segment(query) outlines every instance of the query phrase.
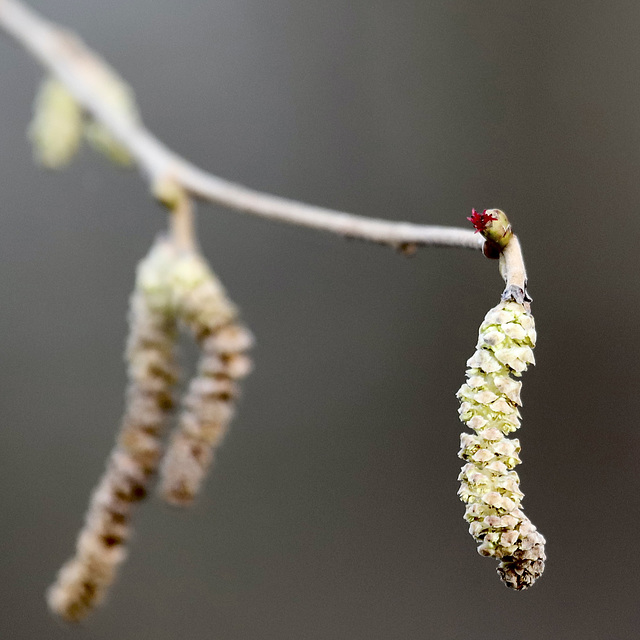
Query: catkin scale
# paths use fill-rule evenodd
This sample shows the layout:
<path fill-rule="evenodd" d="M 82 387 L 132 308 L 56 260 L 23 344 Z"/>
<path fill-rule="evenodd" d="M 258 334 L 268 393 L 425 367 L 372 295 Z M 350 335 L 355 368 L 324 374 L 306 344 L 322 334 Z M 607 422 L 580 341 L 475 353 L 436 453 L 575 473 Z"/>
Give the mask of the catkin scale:
<path fill-rule="evenodd" d="M 161 273 L 167 248 L 157 244 L 139 267 L 136 285 L 130 304 L 130 334 L 127 347 L 129 386 L 127 391 L 125 413 L 117 443 L 109 458 L 105 472 L 92 495 L 84 526 L 78 537 L 75 556 L 62 567 L 55 582 L 47 592 L 48 604 L 55 613 L 70 621 L 79 621 L 103 600 L 126 554 L 125 545 L 131 534 L 130 521 L 135 504 L 145 497 L 149 481 L 156 469 L 161 455 L 161 436 L 166 416 L 172 406 L 171 392 L 176 376 L 174 361 L 175 321 L 167 305 L 168 297 L 162 292 Z"/>
<path fill-rule="evenodd" d="M 202 257 L 192 252 L 182 254 L 170 277 L 174 305 L 180 318 L 194 336 L 201 349 L 196 375 L 190 382 L 177 427 L 172 435 L 161 469 L 160 494 L 169 503 L 182 506 L 190 504 L 195 497 L 213 460 L 215 450 L 224 437 L 234 413 L 234 402 L 239 394 L 237 382 L 251 371 L 251 362 L 245 353 L 252 345 L 253 339 L 249 331 L 237 322 L 237 310 L 229 300 L 224 290 Z"/>
<path fill-rule="evenodd" d="M 520 463 L 520 444 L 518 439 L 506 437 L 520 426 L 521 382 L 515 379 L 534 361 L 532 349 L 535 345 L 536 335 L 533 318 L 524 306 L 513 301 L 502 302 L 488 312 L 480 328 L 476 352 L 468 362 L 467 379 L 458 392 L 461 420 L 474 430 L 475 434 L 462 433 L 460 457 L 466 461 L 459 477 L 461 484 L 459 496 L 466 504 L 465 519 L 469 522 L 471 535 L 479 542 L 478 553 L 501 560 L 497 571 L 506 585 L 517 590 L 530 587 L 543 572 L 546 558 L 543 537 L 520 508 L 523 496 L 514 467 Z"/>

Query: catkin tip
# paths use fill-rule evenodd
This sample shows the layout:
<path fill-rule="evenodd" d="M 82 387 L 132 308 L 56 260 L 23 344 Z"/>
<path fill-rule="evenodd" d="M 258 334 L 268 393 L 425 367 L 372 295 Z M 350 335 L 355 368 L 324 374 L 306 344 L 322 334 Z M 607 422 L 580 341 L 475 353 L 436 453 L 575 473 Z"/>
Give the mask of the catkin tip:
<path fill-rule="evenodd" d="M 497 571 L 506 586 L 515 590 L 529 589 L 543 573 L 546 559 L 545 548 L 545 538 L 538 532 L 533 530 L 523 541 L 519 548 L 514 552 L 513 556 L 503 557 Z"/>

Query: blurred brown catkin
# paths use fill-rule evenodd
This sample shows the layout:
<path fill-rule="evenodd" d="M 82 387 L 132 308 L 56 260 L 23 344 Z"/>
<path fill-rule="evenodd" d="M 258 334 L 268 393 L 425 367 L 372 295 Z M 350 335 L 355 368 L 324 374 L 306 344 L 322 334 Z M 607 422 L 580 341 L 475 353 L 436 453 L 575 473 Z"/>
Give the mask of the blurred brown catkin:
<path fill-rule="evenodd" d="M 233 415 L 234 401 L 238 394 L 237 380 L 251 372 L 251 362 L 244 352 L 253 344 L 253 337 L 247 329 L 237 323 L 237 311 L 202 256 L 196 252 L 180 250 L 170 240 L 160 239 L 138 267 L 135 289 L 130 301 L 130 332 L 126 352 L 129 381 L 124 418 L 116 446 L 110 455 L 105 472 L 91 499 L 84 526 L 77 541 L 76 555 L 63 566 L 47 595 L 49 606 L 57 614 L 70 621 L 79 621 L 103 600 L 126 554 L 125 545 L 131 533 L 130 524 L 134 504 L 146 496 L 149 482 L 158 468 L 162 454 L 162 436 L 167 416 L 173 406 L 172 393 L 177 376 L 174 354 L 178 320 L 186 326 L 199 344 L 201 353 L 196 374 L 189 385 L 179 423 L 169 445 L 162 467 L 161 495 L 170 503 L 184 505 L 193 500 L 212 461 L 215 448 L 220 442 Z"/>
<path fill-rule="evenodd" d="M 130 302 L 130 334 L 126 353 L 128 364 L 129 387 L 127 392 L 125 413 L 118 441 L 108 460 L 106 471 L 92 496 L 84 525 L 76 544 L 76 555 L 65 564 L 47 594 L 48 604 L 55 613 L 70 621 L 79 621 L 102 601 L 126 555 L 125 545 L 131 533 L 130 523 L 134 505 L 145 497 L 149 481 L 156 469 L 161 455 L 161 436 L 166 417 L 172 406 L 172 390 L 176 377 L 174 361 L 175 323 L 163 285 L 162 273 L 168 248 L 160 242 L 139 265 L 135 289 Z"/>
<path fill-rule="evenodd" d="M 162 465 L 160 493 L 167 502 L 177 505 L 188 505 L 193 501 L 213 460 L 215 450 L 222 440 L 234 413 L 234 402 L 240 392 L 236 381 L 249 373 L 252 365 L 245 353 L 252 345 L 253 338 L 249 331 L 236 321 L 237 312 L 223 288 L 202 257 L 194 252 L 185 252 L 181 256 L 170 277 L 172 294 L 179 319 L 185 323 L 201 347 L 201 353 L 196 374 L 189 385 L 178 426 L 173 434 Z"/>

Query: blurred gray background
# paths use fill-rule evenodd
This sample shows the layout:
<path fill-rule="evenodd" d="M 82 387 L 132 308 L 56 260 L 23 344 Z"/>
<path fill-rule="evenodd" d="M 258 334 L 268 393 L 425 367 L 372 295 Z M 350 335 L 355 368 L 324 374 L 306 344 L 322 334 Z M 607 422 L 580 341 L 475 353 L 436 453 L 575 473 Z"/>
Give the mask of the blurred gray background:
<path fill-rule="evenodd" d="M 172 147 L 214 173 L 280 195 L 372 216 L 464 227 L 471 208 L 501 207 L 508 212 L 525 248 L 539 336 L 536 368 L 525 374 L 521 474 L 527 512 L 548 539 L 548 572 L 529 592 L 509 592 L 495 574 L 495 562 L 477 556 L 457 495 L 459 432 L 456 395 L 484 313 L 497 302 L 503 287 L 495 263 L 463 250 L 423 250 L 410 259 L 385 249 L 202 206 L 199 224 L 203 249 L 257 336 L 256 370 L 247 381 L 240 410 L 199 503 L 189 512 L 175 512 L 153 498 L 140 509 L 130 556 L 107 604 L 79 628 L 68 628 L 49 616 L 42 594 L 72 550 L 88 499 L 112 444 L 123 404 L 125 317 L 135 266 L 166 221 L 135 171 L 119 171 L 86 149 L 68 170 L 53 175 L 34 167 L 25 134 L 41 69 L 6 37 L 0 37 L 0 345 L 1 465 L 0 637 L 9 639 L 370 640 L 542 638 L 623 639 L 636 637 L 638 626 L 640 494 L 637 390 L 640 371 L 638 248 L 640 237 L 640 4 L 635 0 L 610 2 L 436 1 L 156 0 L 39 0 L 32 5 L 77 31 L 134 85 L 146 124 Z"/>

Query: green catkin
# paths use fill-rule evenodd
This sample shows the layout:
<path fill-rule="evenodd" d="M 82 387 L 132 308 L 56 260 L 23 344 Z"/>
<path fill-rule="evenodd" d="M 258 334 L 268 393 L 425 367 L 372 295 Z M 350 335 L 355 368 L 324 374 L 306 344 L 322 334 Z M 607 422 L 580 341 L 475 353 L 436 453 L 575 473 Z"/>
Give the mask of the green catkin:
<path fill-rule="evenodd" d="M 34 115 L 29 127 L 28 134 L 33 146 L 34 157 L 38 163 L 49 169 L 58 169 L 68 165 L 77 152 L 81 141 L 83 129 L 83 114 L 79 105 L 63 84 L 54 78 L 46 78 L 41 85 L 34 102 Z"/>
<path fill-rule="evenodd" d="M 84 526 L 78 538 L 75 555 L 62 567 L 55 582 L 48 591 L 47 600 L 52 611 L 69 621 L 79 621 L 104 599 L 120 565 L 126 558 L 125 546 L 131 532 L 131 517 L 136 503 L 145 497 L 149 482 L 157 467 L 161 454 L 161 436 L 167 415 L 172 406 L 172 391 L 176 378 L 174 351 L 176 332 L 175 322 L 164 282 L 168 248 L 160 242 L 138 266 L 136 286 L 130 303 L 130 333 L 126 354 L 128 362 L 129 387 L 127 393 L 125 414 L 117 443 L 108 460 L 106 471 L 92 495 Z"/>
<path fill-rule="evenodd" d="M 251 371 L 251 362 L 245 353 L 252 345 L 253 339 L 249 331 L 237 322 L 237 310 L 229 300 L 222 286 L 201 256 L 195 252 L 183 252 L 176 262 L 169 279 L 176 313 L 200 345 L 201 353 L 196 374 L 188 388 L 178 426 L 172 435 L 161 469 L 160 495 L 168 502 L 175 505 L 188 505 L 193 501 L 213 460 L 215 450 L 222 441 L 234 412 L 234 402 L 239 392 L 237 382 Z"/>
<path fill-rule="evenodd" d="M 523 494 L 519 487 L 519 477 L 513 469 L 519 462 L 520 442 L 506 436 L 520 427 L 521 382 L 510 376 L 519 377 L 529 364 L 534 364 L 533 351 L 536 335 L 533 317 L 522 304 L 505 300 L 488 312 L 480 328 L 476 353 L 468 360 L 467 380 L 456 394 L 461 401 L 460 419 L 476 433 L 462 433 L 459 457 L 467 461 L 461 471 L 459 496 L 466 505 L 465 518 L 470 525 L 470 532 L 479 544 L 478 553 L 501 560 L 497 572 L 508 587 L 518 590 L 529 588 L 542 573 L 546 557 L 544 548 L 545 540 L 521 509 Z"/>

